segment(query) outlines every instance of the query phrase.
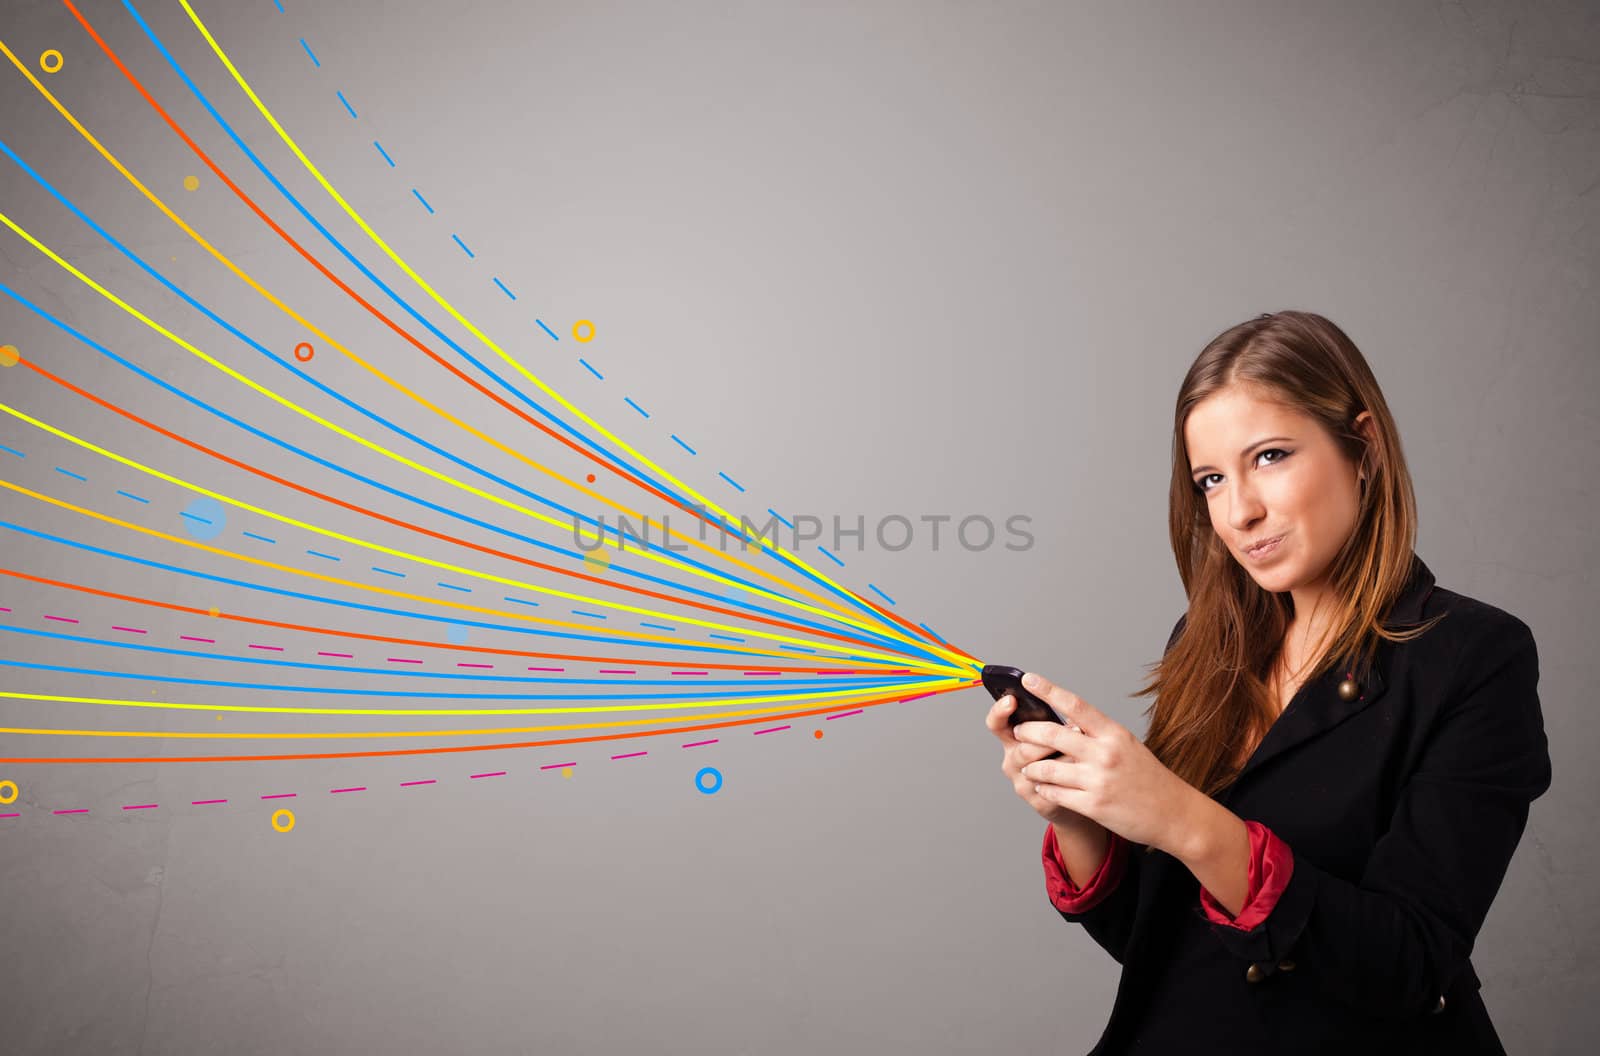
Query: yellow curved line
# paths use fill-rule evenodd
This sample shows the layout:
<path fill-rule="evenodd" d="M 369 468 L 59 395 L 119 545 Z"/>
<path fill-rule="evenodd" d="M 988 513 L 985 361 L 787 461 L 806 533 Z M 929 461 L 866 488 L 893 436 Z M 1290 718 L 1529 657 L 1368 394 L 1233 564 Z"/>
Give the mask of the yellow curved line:
<path fill-rule="evenodd" d="M 765 711 L 784 710 L 810 702 L 823 702 L 839 698 L 884 696 L 903 689 L 909 693 L 913 691 L 941 692 L 959 683 L 972 684 L 972 679 L 949 678 L 933 682 L 805 692 L 794 694 L 762 694 L 713 702 L 702 700 L 586 706 L 510 708 L 503 709 L 309 708 L 282 706 L 221 705 L 65 695 L 50 695 L 16 691 L 0 691 L 0 699 L 27 700 L 178 711 L 229 712 L 256 714 L 395 716 L 559 715 L 638 711 L 667 711 L 708 706 L 729 706 L 786 701 L 784 707 L 730 712 L 734 715 L 761 714 Z"/>
<path fill-rule="evenodd" d="M 0 50 L 72 127 L 131 184 L 193 240 L 259 294 L 321 340 L 387 384 L 462 429 L 526 465 L 621 513 L 643 517 L 641 511 L 629 509 L 537 462 L 452 415 L 394 379 L 352 351 L 290 307 L 236 265 L 184 221 L 101 144 L 0 39 Z M 883 634 L 909 644 L 920 642 L 869 613 L 870 623 L 862 623 L 843 606 L 732 555 L 663 525 L 663 532 L 758 576 L 809 598 L 830 610 L 824 611 L 785 596 L 756 588 L 710 571 L 689 566 L 672 557 L 641 550 L 642 556 L 695 576 L 705 578 L 871 632 Z M 560 523 L 540 513 L 538 518 L 552 524 Z M 651 521 L 644 517 L 646 532 Z"/>
<path fill-rule="evenodd" d="M 541 520 L 549 520 L 543 516 L 516 504 L 498 498 L 473 486 L 459 482 L 360 437 L 308 411 L 219 362 L 170 332 L 122 301 L 37 240 L 3 213 L 0 213 L 0 221 L 48 256 L 59 265 L 133 316 L 214 366 L 281 404 L 290 408 L 370 448 L 438 479 L 448 482 L 505 506 Z M 373 549 L 391 553 L 474 576 L 481 575 L 457 567 L 405 554 L 401 551 L 390 551 L 386 548 L 349 537 L 326 531 L 232 499 L 224 500 L 265 516 Z M 20 411 L 0 405 L 2 409 L 96 452 L 195 491 L 210 495 L 211 493 L 110 452 L 39 422 Z M 573 595 L 516 581 L 507 580 L 527 589 L 581 600 L 588 604 L 667 616 L 654 610 L 638 609 L 581 595 Z M 768 637 L 757 632 L 747 632 L 745 628 L 708 623 L 702 625 Z M 702 622 L 688 617 L 670 616 L 676 621 L 698 623 Z"/>
<path fill-rule="evenodd" d="M 524 733 L 587 730 L 756 716 L 790 711 L 807 703 L 807 698 L 794 698 L 778 707 L 626 721 L 454 730 L 251 733 L 162 731 L 110 731 L 66 729 L 0 728 L 0 734 L 64 735 L 69 736 L 266 740 L 285 739 L 362 739 L 400 737 L 483 736 Z M 132 701 L 108 701 L 112 703 L 151 707 L 183 707 L 209 711 L 228 709 L 203 705 L 181 705 Z M 53 697 L 0 693 L 0 697 L 12 697 L 69 702 L 101 702 L 91 698 Z M 855 692 L 850 695 L 860 701 L 883 695 L 881 686 L 878 692 Z M 953 684 L 932 692 L 943 692 L 963 687 L 962 680 L 950 679 Z M 848 705 L 853 700 L 839 700 L 840 705 Z"/>
<path fill-rule="evenodd" d="M 339 578 L 238 553 L 135 524 L 46 495 L 0 478 L 0 487 L 132 531 L 236 560 L 307 578 L 427 604 L 559 627 L 582 628 L 586 631 L 650 641 L 683 644 L 683 638 L 621 630 L 587 623 L 570 622 L 421 595 Z M 57 435 L 114 459 L 205 495 L 250 509 L 255 508 L 171 477 L 109 452 L 35 420 L 1 403 L 0 409 L 39 425 Z M 471 571 L 419 558 L 424 563 L 453 570 L 471 576 L 527 589 L 540 589 L 516 580 Z M 792 654 L 720 645 L 713 646 L 718 650 L 772 658 L 794 659 Z M 795 643 L 804 642 L 815 648 L 835 648 L 824 643 L 754 632 L 741 628 L 731 628 L 745 635 Z M 334 533 L 322 533 L 401 556 L 402 552 L 362 543 Z M 692 619 L 654 613 L 650 610 L 639 609 L 634 611 L 658 615 L 680 622 L 703 623 Z M 264 514 L 304 528 L 322 531 L 278 515 Z M 875 656 L 898 667 L 908 667 L 904 658 L 893 659 Z M 851 652 L 850 657 L 874 655 L 869 653 Z M 720 627 L 724 625 L 705 622 L 703 626 Z M 711 646 L 711 643 L 693 642 L 697 645 Z"/>
<path fill-rule="evenodd" d="M 660 476 L 697 500 L 699 505 L 725 518 L 728 513 L 667 472 L 588 416 L 519 363 L 424 281 L 420 275 L 386 243 L 323 176 L 256 94 L 187 0 L 179 0 L 187 14 L 231 75 L 265 119 L 311 175 L 384 254 L 436 303 L 500 358 L 575 416 Z M 755 542 L 787 556 L 821 581 L 863 603 L 871 611 L 873 604 L 824 575 L 798 557 L 758 537 Z M 931 637 L 921 647 L 937 653 L 965 669 L 971 663 Z"/>

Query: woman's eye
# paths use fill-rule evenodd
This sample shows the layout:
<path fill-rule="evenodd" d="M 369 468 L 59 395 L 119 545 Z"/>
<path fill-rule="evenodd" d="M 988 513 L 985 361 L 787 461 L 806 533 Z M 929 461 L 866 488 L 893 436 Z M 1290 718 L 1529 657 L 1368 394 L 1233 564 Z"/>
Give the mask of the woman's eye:
<path fill-rule="evenodd" d="M 1276 464 L 1281 461 L 1291 453 L 1283 449 L 1266 449 L 1256 454 L 1258 460 L 1269 454 L 1283 456 L 1269 461 L 1267 465 Z M 1210 489 L 1206 483 L 1214 477 L 1218 477 L 1222 475 L 1213 473 L 1204 476 L 1195 480 L 1195 485 L 1200 494 L 1207 494 Z"/>

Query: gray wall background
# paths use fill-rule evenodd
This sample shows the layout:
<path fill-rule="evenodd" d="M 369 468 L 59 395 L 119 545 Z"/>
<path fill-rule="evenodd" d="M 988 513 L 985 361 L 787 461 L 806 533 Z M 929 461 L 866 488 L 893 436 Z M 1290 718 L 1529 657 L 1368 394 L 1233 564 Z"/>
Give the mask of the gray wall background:
<path fill-rule="evenodd" d="M 980 657 L 1042 670 L 1139 733 L 1146 701 L 1129 698 L 1184 605 L 1163 528 L 1172 400 L 1186 365 L 1216 331 L 1260 311 L 1304 307 L 1336 320 L 1367 354 L 1398 418 L 1422 508 L 1419 551 L 1445 585 L 1509 609 L 1535 629 L 1555 772 L 1473 953 L 1493 1020 L 1513 1053 L 1570 1053 L 1595 1032 L 1594 631 L 1600 220 L 1600 18 L 1593 3 L 557 4 L 214 0 L 197 8 L 271 107 L 340 191 L 446 295 L 587 412 L 716 501 L 831 517 L 1032 516 L 1033 548 L 971 551 L 923 533 L 903 552 L 845 549 L 847 586 L 881 585 L 909 613 Z M 1118 966 L 1047 903 L 1038 858 L 1043 825 L 1001 778 L 982 691 L 967 689 L 829 724 L 829 737 L 726 742 L 694 760 L 723 770 L 724 790 L 705 797 L 670 755 L 556 778 L 516 754 L 429 766 L 454 778 L 411 798 L 393 790 L 416 769 L 391 762 L 10 768 L 24 792 L 0 836 L 0 1047 L 19 1052 L 1084 1052 L 1106 1021 Z M 0 34 L 25 61 L 59 47 L 66 65 L 45 82 L 131 168 L 227 251 L 419 385 L 436 376 L 326 294 L 209 178 L 186 194 L 181 177 L 199 170 L 59 5 L 12 0 Z M 0 137 L 112 231 L 285 350 L 296 331 L 225 277 L 110 169 L 4 64 Z M 318 436 L 122 318 L 5 231 L 2 281 L 145 363 L 316 447 Z M 265 378 L 270 369 L 156 288 L 0 158 L 0 210 L 187 337 Z M 149 0 L 139 10 L 269 163 L 345 238 L 358 235 L 271 137 L 173 2 Z M 186 127 L 287 225 L 288 214 L 160 63 L 119 3 L 80 6 Z M 13 371 L 0 372 L 5 402 L 243 495 L 259 485 L 223 475 Z M 364 797 L 299 798 L 295 832 L 274 834 L 261 807 L 123 815 L 116 803 L 255 794 L 287 784 L 387 788 Z M 33 448 L 6 477 L 111 510 L 49 467 L 83 463 L 97 488 L 127 476 L 7 418 L 0 443 Z M 113 385 L 92 357 L 4 298 L 0 336 L 64 373 Z M 564 335 L 574 319 L 595 319 L 600 384 L 530 322 L 536 314 Z M 8 534 L 6 564 L 69 576 L 83 561 Z M 400 416 L 406 409 L 329 355 L 318 367 Z M 120 381 L 133 410 L 181 420 L 172 398 Z M 4 519 L 93 533 L 6 494 Z M 7 701 L 5 726 L 93 717 Z M 206 439 L 294 468 L 221 427 L 194 426 Z M 77 746 L 10 736 L 0 755 L 66 753 Z M 102 570 L 122 587 L 179 590 L 154 572 Z M 1 603 L 21 610 L 49 599 L 5 583 Z M 10 686 L 62 686 L 60 678 L 7 673 Z M 79 680 L 74 691 L 113 697 L 128 687 Z M 500 784 L 460 778 L 500 767 L 520 771 Z M 48 651 L 8 638 L 0 656 Z M 382 463 L 343 444 L 351 464 Z"/>

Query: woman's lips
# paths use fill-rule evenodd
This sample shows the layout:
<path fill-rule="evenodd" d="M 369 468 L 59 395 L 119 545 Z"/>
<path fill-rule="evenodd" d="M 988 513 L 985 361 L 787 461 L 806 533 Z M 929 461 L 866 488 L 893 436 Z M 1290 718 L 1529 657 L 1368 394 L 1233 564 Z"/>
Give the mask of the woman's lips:
<path fill-rule="evenodd" d="M 1253 560 L 1259 560 L 1275 552 L 1280 546 L 1282 536 L 1273 539 L 1255 548 L 1245 551 L 1246 555 Z"/>

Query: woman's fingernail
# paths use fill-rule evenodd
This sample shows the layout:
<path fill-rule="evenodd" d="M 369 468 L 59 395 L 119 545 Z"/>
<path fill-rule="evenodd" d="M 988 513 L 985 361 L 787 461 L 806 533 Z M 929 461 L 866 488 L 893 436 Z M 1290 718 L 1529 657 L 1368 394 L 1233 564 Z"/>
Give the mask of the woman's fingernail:
<path fill-rule="evenodd" d="M 1036 688 L 1041 683 L 1038 675 L 1031 673 L 1027 673 L 1022 680 L 1024 686 L 1029 689 Z"/>

